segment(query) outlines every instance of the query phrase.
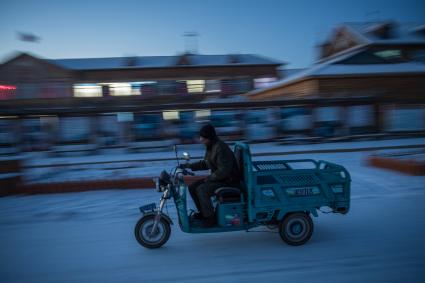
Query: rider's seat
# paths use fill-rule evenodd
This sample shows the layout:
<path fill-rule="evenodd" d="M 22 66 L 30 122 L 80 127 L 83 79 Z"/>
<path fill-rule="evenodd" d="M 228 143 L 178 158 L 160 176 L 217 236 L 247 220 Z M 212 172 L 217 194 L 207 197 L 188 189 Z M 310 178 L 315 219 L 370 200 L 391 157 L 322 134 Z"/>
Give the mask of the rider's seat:
<path fill-rule="evenodd" d="M 217 199 L 220 203 L 236 202 L 240 202 L 241 200 L 241 191 L 239 188 L 233 187 L 221 187 L 217 189 L 214 192 Z"/>
<path fill-rule="evenodd" d="M 240 186 L 238 187 L 221 187 L 217 189 L 216 189 L 214 193 L 218 201 L 218 202 L 223 203 L 238 202 L 242 201 L 242 193 L 241 188 L 245 187 L 244 186 L 243 181 L 242 181 Z M 235 149 L 234 154 L 236 159 L 239 172 L 241 179 L 242 180 L 244 180 L 244 176 L 243 171 L 244 171 L 243 164 L 243 149 L 239 147 L 235 147 Z"/>

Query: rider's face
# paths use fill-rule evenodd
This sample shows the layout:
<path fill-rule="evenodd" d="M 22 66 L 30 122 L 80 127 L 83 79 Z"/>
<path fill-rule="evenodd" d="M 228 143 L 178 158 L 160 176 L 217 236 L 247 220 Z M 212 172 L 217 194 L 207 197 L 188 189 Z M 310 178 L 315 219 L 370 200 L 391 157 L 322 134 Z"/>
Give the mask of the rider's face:
<path fill-rule="evenodd" d="M 208 145 L 210 141 L 210 140 L 201 136 L 200 135 L 199 141 L 200 139 L 200 142 L 206 146 L 208 146 Z"/>

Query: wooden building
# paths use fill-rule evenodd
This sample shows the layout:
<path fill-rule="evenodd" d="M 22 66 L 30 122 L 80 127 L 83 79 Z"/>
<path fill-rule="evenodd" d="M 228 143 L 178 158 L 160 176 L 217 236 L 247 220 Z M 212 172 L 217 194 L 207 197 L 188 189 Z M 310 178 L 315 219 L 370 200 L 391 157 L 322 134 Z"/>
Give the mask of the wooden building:
<path fill-rule="evenodd" d="M 154 98 L 160 95 L 209 94 L 234 95 L 247 92 L 254 89 L 265 80 L 272 81 L 278 79 L 278 68 L 282 63 L 259 56 L 247 54 L 215 55 L 184 54 L 176 56 L 155 56 L 99 58 L 65 59 L 44 59 L 25 53 L 20 53 L 0 65 L 0 99 L 41 98 L 88 97 L 150 96 Z"/>
<path fill-rule="evenodd" d="M 195 112 L 196 107 L 181 112 L 174 106 L 170 109 L 169 105 L 184 104 L 199 105 L 220 99 L 238 99 L 238 95 L 266 85 L 279 77 L 278 67 L 283 63 L 257 55 L 245 54 L 216 55 L 184 54 L 173 56 L 155 56 L 69 59 L 45 59 L 26 53 L 19 53 L 0 65 L 0 147 L 19 144 L 26 150 L 46 149 L 56 144 L 69 144 L 79 143 L 108 145 L 124 145 L 131 141 L 193 136 L 199 126 L 186 116 L 196 116 L 196 120 L 202 120 L 204 115 L 212 113 L 209 109 Z"/>
<path fill-rule="evenodd" d="M 423 97 L 425 93 L 425 25 L 413 24 L 406 24 L 391 22 L 376 22 L 372 23 L 346 23 L 336 28 L 329 37 L 319 48 L 319 60 L 309 68 L 305 69 L 285 78 L 266 88 L 248 92 L 247 96 L 254 100 L 312 97 L 383 97 L 408 98 Z"/>

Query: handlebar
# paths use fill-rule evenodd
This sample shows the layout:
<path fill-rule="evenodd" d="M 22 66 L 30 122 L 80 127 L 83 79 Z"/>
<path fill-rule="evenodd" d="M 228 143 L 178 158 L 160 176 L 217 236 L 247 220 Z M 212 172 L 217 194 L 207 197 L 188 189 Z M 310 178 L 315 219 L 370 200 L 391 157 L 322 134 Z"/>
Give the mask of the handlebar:
<path fill-rule="evenodd" d="M 179 174 L 179 173 L 183 175 L 184 176 L 188 175 L 192 176 L 196 176 L 194 175 L 196 174 L 190 171 L 185 168 L 181 168 L 177 167 L 176 167 L 175 171 L 176 169 L 175 173 Z"/>

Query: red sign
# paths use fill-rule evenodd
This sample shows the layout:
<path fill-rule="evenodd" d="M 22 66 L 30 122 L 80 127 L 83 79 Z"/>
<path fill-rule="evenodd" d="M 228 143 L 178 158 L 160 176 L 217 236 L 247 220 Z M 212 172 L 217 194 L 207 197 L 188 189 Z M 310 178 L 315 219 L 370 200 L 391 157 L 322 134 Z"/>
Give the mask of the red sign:
<path fill-rule="evenodd" d="M 0 85 L 0 99 L 6 99 L 11 98 L 15 95 L 17 87 L 12 85 Z"/>

